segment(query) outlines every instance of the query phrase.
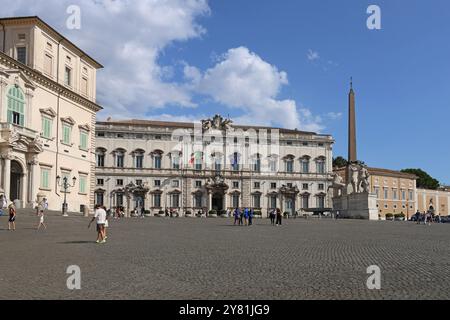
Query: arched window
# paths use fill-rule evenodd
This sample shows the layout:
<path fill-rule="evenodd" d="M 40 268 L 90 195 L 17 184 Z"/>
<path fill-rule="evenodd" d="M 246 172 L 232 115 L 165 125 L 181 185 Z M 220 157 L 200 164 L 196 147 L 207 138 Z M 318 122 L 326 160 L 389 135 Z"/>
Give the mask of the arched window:
<path fill-rule="evenodd" d="M 301 172 L 304 173 L 309 173 L 310 171 L 310 157 L 308 156 L 302 156 L 304 157 L 300 158 L 301 168 Z"/>
<path fill-rule="evenodd" d="M 151 154 L 153 158 L 153 168 L 156 169 L 161 169 L 162 167 L 162 159 L 163 151 L 161 150 L 154 150 Z"/>
<path fill-rule="evenodd" d="M 322 156 L 316 158 L 316 172 L 319 174 L 325 174 L 326 170 L 326 158 Z"/>
<path fill-rule="evenodd" d="M 134 158 L 134 162 L 135 168 L 140 169 L 144 168 L 143 167 L 144 161 L 144 155 L 145 151 L 141 149 L 136 149 L 133 153 Z"/>
<path fill-rule="evenodd" d="M 15 124 L 15 125 L 24 126 L 25 122 L 25 102 L 24 95 L 21 89 L 15 86 L 8 91 L 7 98 L 8 102 L 7 103 L 8 107 L 7 114 L 7 119 L 8 123 Z"/>
<path fill-rule="evenodd" d="M 285 171 L 288 173 L 293 173 L 294 171 L 294 158 L 296 158 L 292 155 L 288 155 L 284 157 L 285 163 Z"/>
<path fill-rule="evenodd" d="M 256 154 L 253 158 L 253 171 L 258 172 L 262 171 L 261 170 L 261 158 L 260 154 Z"/>
<path fill-rule="evenodd" d="M 125 155 L 126 151 L 123 149 L 117 149 L 114 151 L 115 157 L 115 164 L 117 168 L 123 168 L 125 165 Z"/>

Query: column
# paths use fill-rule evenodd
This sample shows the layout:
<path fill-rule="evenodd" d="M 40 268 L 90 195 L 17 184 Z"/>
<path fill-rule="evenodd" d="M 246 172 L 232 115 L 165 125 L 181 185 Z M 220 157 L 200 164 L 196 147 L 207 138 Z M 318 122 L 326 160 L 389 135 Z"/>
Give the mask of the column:
<path fill-rule="evenodd" d="M 224 196 L 224 210 L 226 211 L 228 208 L 228 195 L 225 191 Z"/>
<path fill-rule="evenodd" d="M 5 158 L 4 159 L 4 181 L 4 191 L 7 198 L 8 202 L 11 201 L 10 198 L 10 188 L 11 168 L 11 156 L 8 154 L 1 157 Z"/>
<path fill-rule="evenodd" d="M 37 157 L 35 156 L 28 162 L 29 166 L 29 171 L 28 175 L 29 177 L 28 182 L 29 186 L 28 187 L 28 203 L 29 207 L 33 208 L 34 206 L 34 202 L 37 201 L 37 189 L 39 185 L 39 174 L 37 165 L 38 165 Z"/>
<path fill-rule="evenodd" d="M 212 209 L 212 192 L 208 192 L 208 213 L 206 214 L 209 214 L 209 211 L 213 210 Z"/>

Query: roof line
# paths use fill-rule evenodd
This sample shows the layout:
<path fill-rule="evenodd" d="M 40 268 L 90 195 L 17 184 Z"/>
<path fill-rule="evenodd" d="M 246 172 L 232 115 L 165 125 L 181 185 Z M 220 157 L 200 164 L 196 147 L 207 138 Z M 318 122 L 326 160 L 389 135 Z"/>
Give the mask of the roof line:
<path fill-rule="evenodd" d="M 0 22 L 13 21 L 17 20 L 17 21 L 30 19 L 34 19 L 36 20 L 47 28 L 51 31 L 56 34 L 62 39 L 59 40 L 63 40 L 72 46 L 81 53 L 81 58 L 86 57 L 93 62 L 95 66 L 99 69 L 101 69 L 105 67 L 97 61 L 88 54 L 81 49 L 71 41 L 43 20 L 38 16 L 22 16 L 20 17 L 8 17 L 0 18 Z"/>

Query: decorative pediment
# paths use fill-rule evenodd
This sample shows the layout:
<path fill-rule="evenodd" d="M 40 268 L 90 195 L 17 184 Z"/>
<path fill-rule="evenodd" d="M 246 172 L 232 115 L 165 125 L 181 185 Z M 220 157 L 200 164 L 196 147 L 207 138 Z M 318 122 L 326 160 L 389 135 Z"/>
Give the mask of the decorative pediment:
<path fill-rule="evenodd" d="M 85 131 L 90 132 L 90 126 L 87 124 L 82 124 L 84 125 L 80 125 L 78 126 L 80 130 L 84 130 Z"/>
<path fill-rule="evenodd" d="M 69 116 L 70 117 L 61 117 L 61 121 L 68 124 L 72 126 L 76 123 L 74 119 L 73 118 Z"/>
<path fill-rule="evenodd" d="M 233 121 L 229 119 L 225 119 L 221 116 L 217 114 L 211 119 L 202 120 L 202 125 L 203 131 L 207 131 L 211 129 L 220 130 L 233 130 L 232 125 Z"/>
<path fill-rule="evenodd" d="M 1 69 L 0 74 L 8 79 L 12 78 L 14 81 L 14 85 L 19 86 L 20 86 L 22 81 L 24 87 L 35 91 L 36 87 L 35 83 L 20 70 L 14 69 L 10 69 L 8 70 L 2 70 Z"/>
<path fill-rule="evenodd" d="M 57 114 L 52 108 L 48 108 L 44 109 L 40 109 L 41 114 L 47 115 L 48 116 L 52 118 L 54 118 L 58 115 Z"/>

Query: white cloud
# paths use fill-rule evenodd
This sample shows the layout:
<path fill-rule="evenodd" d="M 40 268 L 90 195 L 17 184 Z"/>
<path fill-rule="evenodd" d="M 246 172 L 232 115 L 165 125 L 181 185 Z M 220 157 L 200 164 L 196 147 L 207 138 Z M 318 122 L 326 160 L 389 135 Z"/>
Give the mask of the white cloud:
<path fill-rule="evenodd" d="M 309 49 L 307 55 L 308 60 L 310 61 L 314 61 L 320 59 L 320 56 L 318 52 L 316 51 L 311 50 L 313 49 Z"/>
<path fill-rule="evenodd" d="M 341 119 L 343 114 L 340 112 L 330 112 L 326 114 L 327 117 L 332 120 L 336 120 Z"/>
<path fill-rule="evenodd" d="M 298 109 L 295 101 L 290 99 L 282 100 L 277 98 L 283 86 L 288 85 L 288 78 L 286 72 L 278 70 L 276 66 L 272 65 L 245 47 L 239 47 L 228 50 L 213 67 L 203 72 L 194 67 L 186 65 L 184 70 L 186 79 L 191 80 L 191 90 L 211 97 L 215 101 L 225 106 L 245 111 L 243 115 L 235 119 L 235 123 L 252 124 L 277 125 L 289 128 L 296 128 L 304 130 L 314 129 L 319 131 L 322 127 L 318 122 L 319 118 L 313 117 L 307 109 Z"/>
<path fill-rule="evenodd" d="M 206 0 L 167 0 L 163 1 L 147 0 L 80 0 L 75 2 L 81 9 L 81 30 L 66 30 L 66 19 L 70 16 L 65 12 L 68 6 L 74 4 L 74 0 L 1 0 L 2 16 L 38 15 L 107 67 L 98 74 L 98 98 L 109 114 L 120 114 L 124 116 L 132 114 L 142 115 L 151 109 L 172 105 L 195 107 L 190 94 L 183 85 L 170 81 L 173 71 L 170 66 L 161 66 L 158 61 L 165 48 L 178 41 L 184 41 L 201 36 L 207 31 L 196 22 L 197 17 L 209 14 L 210 10 Z"/>

